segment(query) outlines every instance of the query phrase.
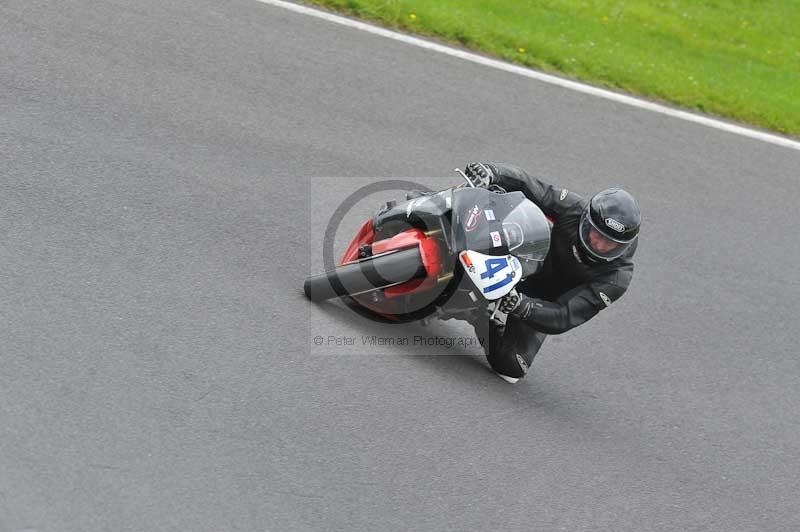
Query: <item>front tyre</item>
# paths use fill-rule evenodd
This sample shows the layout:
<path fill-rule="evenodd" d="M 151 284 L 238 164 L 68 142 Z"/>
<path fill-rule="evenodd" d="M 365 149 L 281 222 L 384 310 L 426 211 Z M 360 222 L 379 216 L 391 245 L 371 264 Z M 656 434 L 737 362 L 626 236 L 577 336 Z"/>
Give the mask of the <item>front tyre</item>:
<path fill-rule="evenodd" d="M 304 283 L 304 293 L 312 302 L 319 302 L 338 297 L 350 296 L 402 283 L 426 276 L 426 270 L 422 261 L 419 247 L 413 247 L 376 256 L 339 266 L 332 271 L 307 278 Z"/>

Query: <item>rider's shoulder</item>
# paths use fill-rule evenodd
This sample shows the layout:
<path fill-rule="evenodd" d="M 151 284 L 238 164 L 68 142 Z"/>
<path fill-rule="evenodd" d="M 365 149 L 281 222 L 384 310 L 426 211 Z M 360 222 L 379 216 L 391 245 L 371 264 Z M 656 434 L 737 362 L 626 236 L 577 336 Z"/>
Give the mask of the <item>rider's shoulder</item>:
<path fill-rule="evenodd" d="M 560 191 L 556 190 L 555 197 L 553 199 L 553 210 L 558 214 L 558 218 L 563 221 L 573 218 L 578 219 L 589 202 L 582 196 L 563 187 Z"/>

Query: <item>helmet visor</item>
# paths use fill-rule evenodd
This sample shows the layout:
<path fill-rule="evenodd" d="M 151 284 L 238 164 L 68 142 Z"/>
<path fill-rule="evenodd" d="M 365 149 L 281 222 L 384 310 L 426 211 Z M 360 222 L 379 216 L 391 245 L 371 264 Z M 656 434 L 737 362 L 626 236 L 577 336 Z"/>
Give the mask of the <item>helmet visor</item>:
<path fill-rule="evenodd" d="M 582 245 L 587 252 L 595 258 L 604 261 L 611 261 L 616 259 L 623 255 L 631 245 L 635 239 L 626 242 L 611 238 L 604 234 L 594 223 L 587 209 L 581 217 L 579 235 Z"/>

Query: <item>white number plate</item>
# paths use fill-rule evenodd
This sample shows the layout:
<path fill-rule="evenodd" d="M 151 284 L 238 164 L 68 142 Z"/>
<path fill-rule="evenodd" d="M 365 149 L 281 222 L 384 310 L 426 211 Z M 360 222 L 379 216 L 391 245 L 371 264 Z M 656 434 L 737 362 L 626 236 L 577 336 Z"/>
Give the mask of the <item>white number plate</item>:
<path fill-rule="evenodd" d="M 466 272 L 481 294 L 488 300 L 496 300 L 508 294 L 511 290 L 521 279 L 521 266 L 519 260 L 511 255 L 501 256 L 495 256 L 485 255 L 474 251 L 466 250 L 459 254 L 460 261 Z"/>

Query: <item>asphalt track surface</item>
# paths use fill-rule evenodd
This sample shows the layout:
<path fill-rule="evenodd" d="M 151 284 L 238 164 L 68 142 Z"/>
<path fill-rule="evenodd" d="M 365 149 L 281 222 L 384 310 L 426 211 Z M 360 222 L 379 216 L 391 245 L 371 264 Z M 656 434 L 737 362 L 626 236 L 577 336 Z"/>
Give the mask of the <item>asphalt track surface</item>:
<path fill-rule="evenodd" d="M 205 531 L 442 530 L 587 530 L 774 531 L 800 529 L 800 363 L 797 358 L 800 249 L 796 246 L 799 152 L 568 91 L 251 1 L 48 2 L 5 0 L 0 9 L 0 531 L 179 530 Z M 635 192 L 646 215 L 633 285 L 622 300 L 583 327 L 547 341 L 528 378 L 512 387 L 494 376 L 476 349 L 363 346 L 363 335 L 461 337 L 467 330 L 451 322 L 398 332 L 364 321 L 335 304 L 312 306 L 301 294 L 302 279 L 321 268 L 320 236 L 338 201 L 378 177 L 409 177 L 432 188 L 447 186 L 451 169 L 475 158 L 513 162 L 568 188 L 585 194 L 616 182 Z M 386 196 L 362 203 L 342 226 L 340 240 Z M 354 346 L 314 345 L 315 335 L 354 338 Z"/>

